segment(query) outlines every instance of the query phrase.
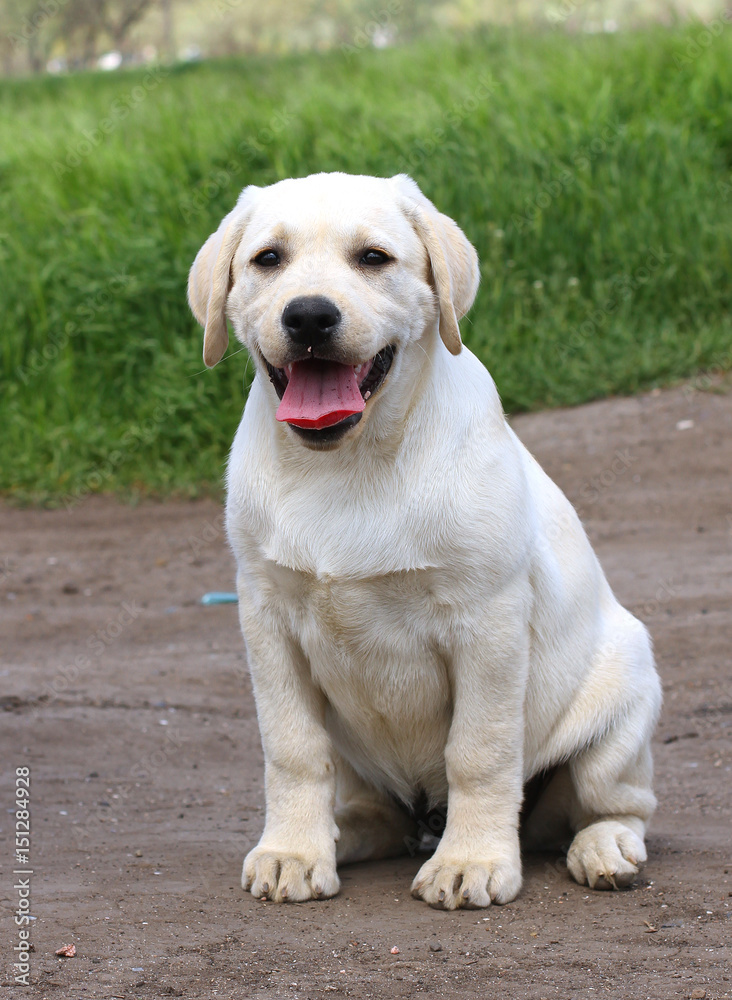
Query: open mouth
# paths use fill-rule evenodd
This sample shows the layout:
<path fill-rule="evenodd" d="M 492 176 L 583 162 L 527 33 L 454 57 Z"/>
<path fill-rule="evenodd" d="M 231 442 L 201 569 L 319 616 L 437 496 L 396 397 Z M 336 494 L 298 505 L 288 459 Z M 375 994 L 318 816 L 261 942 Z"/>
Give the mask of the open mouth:
<path fill-rule="evenodd" d="M 313 432 L 313 438 L 333 440 L 359 421 L 367 402 L 381 386 L 391 366 L 395 348 L 387 346 L 370 360 L 355 366 L 317 358 L 310 358 L 292 363 L 284 368 L 276 368 L 265 361 L 270 379 L 281 401 L 275 418 L 301 431 Z"/>

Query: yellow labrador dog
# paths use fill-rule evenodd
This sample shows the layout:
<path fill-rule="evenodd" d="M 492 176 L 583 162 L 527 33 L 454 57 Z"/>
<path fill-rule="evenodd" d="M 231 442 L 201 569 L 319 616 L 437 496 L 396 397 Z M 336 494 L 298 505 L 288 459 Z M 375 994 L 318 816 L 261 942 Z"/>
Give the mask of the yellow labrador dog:
<path fill-rule="evenodd" d="M 405 174 L 386 179 L 331 172 L 243 190 L 236 206 L 201 249 L 190 272 L 188 301 L 204 328 L 204 361 L 214 366 L 227 350 L 227 316 L 258 370 L 228 462 L 227 524 L 237 562 L 240 617 L 252 676 L 265 759 L 266 823 L 260 842 L 245 858 L 242 884 L 257 897 L 293 902 L 332 896 L 339 890 L 337 864 L 402 853 L 416 836 L 420 807 L 446 810 L 445 833 L 414 879 L 412 893 L 438 908 L 482 907 L 515 899 L 521 884 L 519 821 L 526 783 L 539 776 L 538 795 L 524 826 L 530 845 L 556 843 L 570 830 L 569 870 L 576 880 L 596 888 L 627 886 L 646 857 L 643 833 L 654 808 L 650 741 L 661 699 L 647 631 L 614 597 L 573 508 L 508 427 L 491 375 L 461 343 L 458 320 L 471 307 L 480 278 L 476 253 L 456 224 L 438 211 Z"/>

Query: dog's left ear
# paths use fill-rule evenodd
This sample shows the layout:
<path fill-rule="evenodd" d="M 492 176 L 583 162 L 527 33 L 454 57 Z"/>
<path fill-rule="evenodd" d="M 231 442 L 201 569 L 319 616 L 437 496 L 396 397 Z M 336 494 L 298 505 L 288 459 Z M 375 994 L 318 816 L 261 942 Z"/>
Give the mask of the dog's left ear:
<path fill-rule="evenodd" d="M 455 355 L 460 353 L 462 346 L 458 322 L 471 306 L 475 298 L 480 278 L 478 257 L 474 248 L 454 221 L 440 212 L 423 194 L 416 183 L 407 174 L 399 174 L 390 179 L 398 194 L 401 205 L 427 250 L 440 310 L 439 327 L 440 335 L 448 350 Z"/>
<path fill-rule="evenodd" d="M 232 283 L 231 274 L 232 261 L 243 236 L 251 211 L 251 194 L 258 189 L 250 186 L 242 192 L 235 208 L 222 221 L 216 232 L 211 235 L 198 253 L 189 273 L 188 286 L 188 302 L 195 317 L 204 327 L 203 360 L 207 367 L 214 367 L 225 354 L 228 344 L 228 333 L 226 317 L 226 304 Z"/>

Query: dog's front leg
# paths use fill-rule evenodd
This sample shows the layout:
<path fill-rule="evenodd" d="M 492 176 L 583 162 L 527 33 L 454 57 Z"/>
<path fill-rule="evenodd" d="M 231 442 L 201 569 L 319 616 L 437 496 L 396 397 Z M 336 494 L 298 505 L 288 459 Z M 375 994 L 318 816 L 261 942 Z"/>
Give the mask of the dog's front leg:
<path fill-rule="evenodd" d="M 518 829 L 523 780 L 523 705 L 528 665 L 528 631 L 521 601 L 504 600 L 503 609 L 465 643 L 452 650 L 454 712 L 445 753 L 448 794 L 446 829 L 435 853 L 421 868 L 412 884 L 412 894 L 437 907 L 446 909 L 487 907 L 491 902 L 506 903 L 515 898 L 522 882 Z"/>
<path fill-rule="evenodd" d="M 260 842 L 245 858 L 241 884 L 257 898 L 294 902 L 333 896 L 339 891 L 339 880 L 336 873 L 335 768 L 330 742 L 323 723 L 324 706 L 323 697 L 312 682 L 308 666 L 296 645 L 272 622 L 267 622 L 261 611 L 251 615 L 242 598 L 245 590 L 240 586 L 240 613 L 253 683 L 265 762 L 266 822 Z"/>

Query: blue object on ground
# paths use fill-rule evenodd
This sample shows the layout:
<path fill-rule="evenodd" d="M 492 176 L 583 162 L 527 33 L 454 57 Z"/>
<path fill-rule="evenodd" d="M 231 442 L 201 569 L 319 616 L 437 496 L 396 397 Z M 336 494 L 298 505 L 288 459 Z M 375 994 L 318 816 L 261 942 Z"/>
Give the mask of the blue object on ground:
<path fill-rule="evenodd" d="M 201 605 L 213 605 L 234 603 L 238 603 L 238 596 L 236 593 L 222 592 L 210 592 L 203 595 L 200 601 Z"/>

